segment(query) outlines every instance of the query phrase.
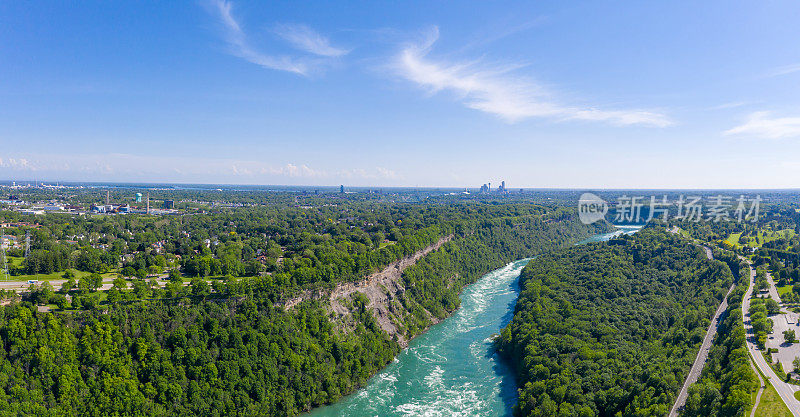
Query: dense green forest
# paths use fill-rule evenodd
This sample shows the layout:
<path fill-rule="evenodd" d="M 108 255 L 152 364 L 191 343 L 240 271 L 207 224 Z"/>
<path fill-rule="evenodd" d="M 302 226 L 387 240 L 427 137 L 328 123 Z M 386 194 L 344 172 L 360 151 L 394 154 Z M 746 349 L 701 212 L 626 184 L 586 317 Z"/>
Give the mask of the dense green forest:
<path fill-rule="evenodd" d="M 751 395 L 758 386 L 757 377 L 751 368 L 749 355 L 745 346 L 746 334 L 742 320 L 742 302 L 748 286 L 749 267 L 745 264 L 741 264 L 735 256 L 717 251 L 714 257 L 726 262 L 738 280 L 737 286 L 728 297 L 728 307 L 717 331 L 717 335 L 699 381 L 690 386 L 686 403 L 681 415 L 687 417 L 748 416 L 753 406 Z"/>
<path fill-rule="evenodd" d="M 363 296 L 357 294 L 349 301 L 349 326 L 340 327 L 324 304 L 310 299 L 287 313 L 279 301 L 300 288 L 319 288 L 361 276 L 448 233 L 453 239 L 405 271 L 402 282 L 407 289 L 395 302 L 402 330 L 408 337 L 419 333 L 431 324 L 431 317 L 442 318 L 458 307 L 458 291 L 485 273 L 508 262 L 567 245 L 605 228 L 578 223 L 573 211 L 528 205 L 409 206 L 403 207 L 380 206 L 358 212 L 374 221 L 341 219 L 345 226 L 328 220 L 329 212 L 318 213 L 313 222 L 292 207 L 275 216 L 243 209 L 230 213 L 170 220 L 160 223 L 144 217 L 77 219 L 72 223 L 47 220 L 37 231 L 48 230 L 54 246 L 70 227 L 86 229 L 100 226 L 109 227 L 99 239 L 114 235 L 122 249 L 121 258 L 135 247 L 136 257 L 158 256 L 140 243 L 155 239 L 188 239 L 195 248 L 183 259 L 204 256 L 219 260 L 228 252 L 202 254 L 196 235 L 217 237 L 222 247 L 256 244 L 255 253 L 273 242 L 283 248 L 284 263 L 269 273 L 230 275 L 210 283 L 198 277 L 185 287 L 175 282 L 162 290 L 134 277 L 132 290 L 120 276 L 105 299 L 88 297 L 96 288 L 89 277 L 63 292 L 73 300 L 71 305 L 52 312 L 41 312 L 36 306 L 66 296 L 46 288 L 34 291 L 23 299 L 0 308 L 0 415 L 87 415 L 91 416 L 164 415 L 291 415 L 333 401 L 363 385 L 370 376 L 390 362 L 401 345 L 379 327 Z M 391 227 L 373 228 L 380 216 L 371 213 L 387 213 Z M 329 283 L 320 272 L 338 267 Z M 285 228 L 269 229 L 276 221 Z M 185 259 L 182 272 L 189 273 Z"/>
<path fill-rule="evenodd" d="M 617 415 L 660 416 L 667 414 L 692 363 L 709 321 L 734 279 L 729 267 L 725 262 L 708 260 L 700 248 L 660 228 L 646 228 L 634 235 L 599 243 L 570 248 L 541 256 L 525 267 L 520 279 L 522 289 L 512 322 L 503 331 L 499 342 L 502 351 L 511 359 L 517 370 L 520 395 L 515 411 L 520 416 L 613 416 Z"/>

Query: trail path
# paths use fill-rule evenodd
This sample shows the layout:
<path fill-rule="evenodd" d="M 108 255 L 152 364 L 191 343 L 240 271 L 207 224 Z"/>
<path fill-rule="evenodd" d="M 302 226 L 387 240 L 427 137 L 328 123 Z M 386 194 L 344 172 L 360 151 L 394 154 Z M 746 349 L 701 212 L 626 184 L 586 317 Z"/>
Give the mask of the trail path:
<path fill-rule="evenodd" d="M 750 363 L 751 367 L 759 380 L 760 386 L 753 407 L 751 411 L 750 417 L 754 417 L 757 409 L 760 402 L 761 397 L 766 387 L 765 381 L 761 376 L 751 358 Z"/>

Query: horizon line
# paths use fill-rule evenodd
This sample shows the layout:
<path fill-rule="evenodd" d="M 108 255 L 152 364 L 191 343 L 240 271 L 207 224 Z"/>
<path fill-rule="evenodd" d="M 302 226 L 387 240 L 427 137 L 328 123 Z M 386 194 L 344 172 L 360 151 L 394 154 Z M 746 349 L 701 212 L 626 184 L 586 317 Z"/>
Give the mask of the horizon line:
<path fill-rule="evenodd" d="M 353 189 L 406 189 L 429 190 L 480 190 L 482 186 L 440 186 L 394 185 L 390 186 L 380 185 L 348 185 L 344 184 L 332 185 L 326 185 L 304 184 L 300 185 L 280 184 L 250 184 L 228 183 L 178 182 L 141 182 L 69 180 L 65 181 L 57 180 L 10 180 L 0 180 L 0 186 L 12 186 L 11 183 L 19 182 L 18 186 L 34 183 L 38 185 L 113 185 L 134 186 L 138 185 L 145 186 L 169 185 L 188 186 L 194 185 L 236 187 L 268 187 L 291 188 L 338 188 L 342 186 Z M 683 191 L 800 191 L 800 187 L 794 188 L 752 188 L 718 187 L 678 188 L 640 187 L 541 187 L 523 186 L 519 187 L 505 187 L 511 194 L 519 190 L 544 191 L 665 191 L 670 192 Z"/>

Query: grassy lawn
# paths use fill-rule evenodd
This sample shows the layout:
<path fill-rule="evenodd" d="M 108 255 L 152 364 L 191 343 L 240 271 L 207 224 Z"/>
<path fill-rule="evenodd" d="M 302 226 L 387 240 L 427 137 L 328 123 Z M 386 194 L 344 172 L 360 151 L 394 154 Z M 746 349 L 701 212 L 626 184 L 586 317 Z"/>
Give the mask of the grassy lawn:
<path fill-rule="evenodd" d="M 792 414 L 766 376 L 756 367 L 757 372 L 761 375 L 762 380 L 765 381 L 765 388 L 755 413 L 755 416 L 759 417 L 778 416 L 792 416 Z M 754 401 L 755 397 L 751 395 L 752 400 Z M 750 415 L 749 412 L 744 415 Z M 794 396 L 798 396 L 796 392 Z"/>
<path fill-rule="evenodd" d="M 63 276 L 64 271 L 48 274 L 35 274 L 15 275 L 9 276 L 8 280 L 4 279 L 4 277 L 0 277 L 0 281 L 24 281 L 31 280 L 46 281 L 63 279 L 62 274 Z M 24 257 L 14 257 L 8 256 L 8 265 L 9 269 L 20 267 L 24 261 Z M 92 273 L 70 269 L 75 275 L 76 280 L 91 274 Z M 104 281 L 115 279 L 117 271 L 114 271 L 102 274 Z"/>
<path fill-rule="evenodd" d="M 11 275 L 8 280 L 0 276 L 0 281 L 21 281 L 34 280 L 41 281 L 58 280 L 63 279 L 64 271 L 49 274 L 19 275 Z M 76 280 L 89 275 L 92 273 L 72 269 L 71 270 L 75 275 Z M 104 282 L 105 281 L 113 280 L 118 275 L 114 272 L 110 272 L 102 274 Z"/>
<path fill-rule="evenodd" d="M 790 229 L 775 231 L 767 229 L 760 229 L 756 236 L 750 236 L 750 241 L 745 245 L 740 244 L 741 233 L 732 233 L 724 242 L 735 248 L 741 248 L 742 246 L 753 247 L 761 247 L 764 243 L 776 240 L 782 237 L 789 239 L 793 237 L 795 234 L 794 230 Z"/>
<path fill-rule="evenodd" d="M 786 285 L 782 286 L 776 286 L 778 292 L 781 297 L 792 290 L 792 285 Z"/>
<path fill-rule="evenodd" d="M 775 417 L 792 416 L 792 414 L 788 408 L 784 403 L 773 386 L 769 382 L 763 393 L 758 407 L 755 414 L 756 417 L 767 417 L 771 416 Z"/>
<path fill-rule="evenodd" d="M 760 246 L 767 242 L 773 241 L 778 239 L 783 238 L 791 239 L 795 234 L 794 230 L 790 229 L 786 229 L 777 231 L 767 230 L 760 230 L 758 234 L 758 242 Z"/>
<path fill-rule="evenodd" d="M 23 257 L 15 257 L 9 256 L 8 259 L 8 267 L 11 268 L 15 268 L 21 266 L 22 263 L 24 259 Z"/>
<path fill-rule="evenodd" d="M 725 243 L 737 248 L 740 246 L 739 243 L 739 239 L 741 235 L 741 233 L 732 233 L 725 241 Z"/>

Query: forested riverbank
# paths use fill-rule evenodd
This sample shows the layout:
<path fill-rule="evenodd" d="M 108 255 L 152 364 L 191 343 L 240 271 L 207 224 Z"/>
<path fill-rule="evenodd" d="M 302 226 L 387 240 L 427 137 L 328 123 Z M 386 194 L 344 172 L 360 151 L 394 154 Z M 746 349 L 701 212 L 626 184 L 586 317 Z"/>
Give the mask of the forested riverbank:
<path fill-rule="evenodd" d="M 727 263 L 707 259 L 701 248 L 660 228 L 646 228 L 639 232 L 603 243 L 574 247 L 543 255 L 530 263 L 523 271 L 520 279 L 522 290 L 516 306 L 514 318 L 502 334 L 500 347 L 516 367 L 521 389 L 516 414 L 527 416 L 559 416 L 666 415 L 693 361 L 709 321 L 734 279 Z"/>
<path fill-rule="evenodd" d="M 753 370 L 745 343 L 747 335 L 742 320 L 742 303 L 749 284 L 749 267 L 738 259 L 734 254 L 717 251 L 715 257 L 727 263 L 737 280 L 737 286 L 728 298 L 728 308 L 718 330 L 718 335 L 710 352 L 708 360 L 699 381 L 690 386 L 686 404 L 680 415 L 688 417 L 745 416 L 749 415 L 753 405 L 752 393 L 758 388 L 758 379 Z"/>
<path fill-rule="evenodd" d="M 349 313 L 344 324 L 318 299 L 301 303 L 289 312 L 279 303 L 287 292 L 294 293 L 306 272 L 282 267 L 272 275 L 232 277 L 213 282 L 213 290 L 201 280 L 170 296 L 123 297 L 113 302 L 107 300 L 89 309 L 42 312 L 31 301 L 14 302 L 0 309 L 0 368 L 0 415 L 293 415 L 310 408 L 335 401 L 364 384 L 368 378 L 391 361 L 401 348 L 399 342 L 379 327 L 364 297 L 356 293 L 346 302 Z M 409 339 L 458 308 L 460 290 L 487 272 L 514 260 L 564 246 L 604 229 L 605 225 L 585 226 L 569 210 L 528 207 L 517 209 L 507 207 L 470 214 L 457 207 L 436 210 L 446 221 L 416 230 L 427 235 L 416 246 L 438 239 L 447 230 L 454 238 L 403 272 L 403 291 L 390 297 L 396 324 Z M 326 271 L 325 259 L 315 255 L 307 271 Z M 372 259 L 370 253 L 361 253 L 360 259 Z"/>

